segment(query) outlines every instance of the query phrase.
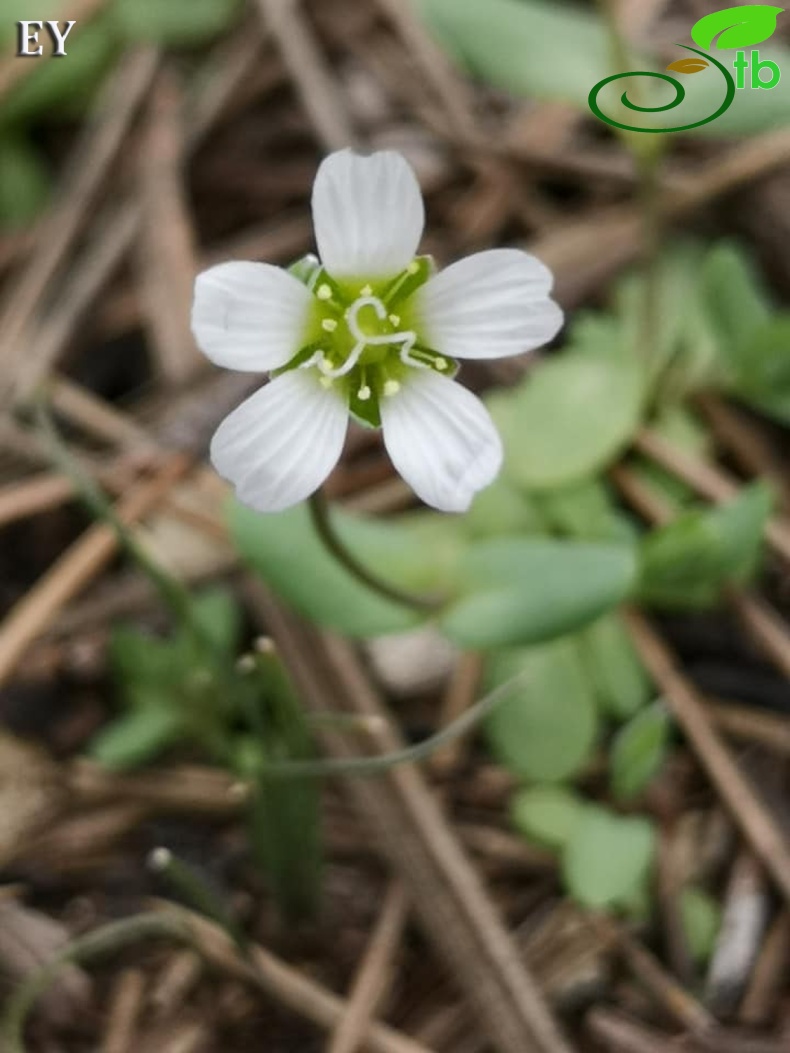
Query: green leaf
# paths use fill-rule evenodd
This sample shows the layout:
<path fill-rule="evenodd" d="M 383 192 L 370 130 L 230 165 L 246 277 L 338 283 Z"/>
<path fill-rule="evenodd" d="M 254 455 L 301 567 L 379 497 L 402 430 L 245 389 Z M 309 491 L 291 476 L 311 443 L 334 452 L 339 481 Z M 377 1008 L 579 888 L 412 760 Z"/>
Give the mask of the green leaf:
<path fill-rule="evenodd" d="M 469 537 L 475 539 L 521 534 L 544 533 L 545 522 L 531 496 L 523 493 L 501 473 L 493 483 L 477 494 L 469 510 L 462 520 L 462 524 Z"/>
<path fill-rule="evenodd" d="M 588 94 L 592 86 L 610 72 L 610 41 L 601 20 L 581 6 L 524 0 L 417 0 L 416 8 L 441 44 L 468 70 L 500 89 L 531 98 L 567 101 L 586 108 Z"/>
<path fill-rule="evenodd" d="M 192 660 L 175 641 L 158 638 L 134 628 L 122 626 L 113 629 L 109 647 L 110 661 L 114 678 L 130 704 L 145 702 L 147 690 L 169 689 L 176 686 L 190 671 Z"/>
<path fill-rule="evenodd" d="M 203 592 L 193 599 L 193 613 L 202 630 L 221 652 L 229 656 L 234 654 L 238 644 L 241 628 L 241 614 L 238 604 L 230 591 L 222 588 L 216 588 Z"/>
<path fill-rule="evenodd" d="M 6 137 L 0 143 L 0 226 L 13 228 L 20 227 L 33 222 L 45 208 L 50 198 L 52 183 L 49 170 L 40 154 L 24 139 Z"/>
<path fill-rule="evenodd" d="M 613 741 L 610 758 L 612 792 L 615 798 L 626 801 L 638 796 L 649 784 L 662 767 L 667 755 L 672 724 L 671 719 L 664 705 L 657 703 L 635 716 L 622 728 Z"/>
<path fill-rule="evenodd" d="M 242 5 L 239 0 L 137 0 L 114 0 L 112 12 L 117 25 L 123 36 L 132 41 L 149 41 L 166 46 L 185 47 L 197 45 L 215 37 L 230 27 L 240 13 Z"/>
<path fill-rule="evenodd" d="M 772 505 L 771 492 L 765 484 L 758 483 L 744 488 L 737 498 L 715 509 L 686 513 L 668 525 L 653 532 L 644 541 L 642 551 L 642 571 L 638 592 L 644 602 L 658 607 L 680 609 L 711 606 L 716 603 L 723 587 L 728 584 L 743 583 L 754 573 L 761 549 L 763 533 Z"/>
<path fill-rule="evenodd" d="M 782 12 L 783 8 L 770 5 L 749 4 L 736 6 L 710 13 L 697 21 L 692 28 L 691 37 L 700 48 L 709 50 L 715 41 L 716 49 L 729 49 L 750 47 L 769 39 L 775 31 L 778 14 Z"/>
<path fill-rule="evenodd" d="M 759 328 L 745 341 L 739 365 L 739 374 L 730 389 L 739 397 L 761 412 L 785 424 L 790 424 L 790 314 L 780 314 Z"/>
<path fill-rule="evenodd" d="M 547 645 L 525 649 L 497 651 L 489 659 L 486 670 L 486 689 L 496 688 L 518 674 L 526 673 L 516 697 L 501 704 L 486 721 L 485 732 L 490 747 L 499 762 L 521 777 L 541 782 L 562 781 L 577 773 L 589 759 L 597 737 L 597 718 L 595 702 L 576 649 L 570 641 L 560 640 Z"/>
<path fill-rule="evenodd" d="M 743 376 L 748 360 L 748 347 L 754 333 L 769 323 L 771 318 L 771 305 L 757 271 L 747 253 L 736 242 L 722 242 L 710 250 L 702 266 L 701 279 L 702 293 L 718 343 L 723 371 L 736 382 Z"/>
<path fill-rule="evenodd" d="M 528 376 L 516 392 L 513 412 L 504 420 L 505 472 L 514 482 L 528 489 L 543 490 L 560 488 L 576 483 L 606 467 L 628 443 L 640 421 L 644 383 L 643 372 L 635 356 L 594 347 L 564 353 L 540 363 Z"/>
<path fill-rule="evenodd" d="M 288 760 L 298 761 L 315 759 L 315 750 L 301 700 L 281 659 L 275 652 L 256 655 L 254 677 L 259 689 L 260 721 L 256 741 L 250 742 L 244 754 L 240 754 L 242 773 L 253 777 L 255 787 L 249 818 L 253 848 L 271 883 L 280 910 L 288 921 L 297 921 L 315 914 L 318 907 L 322 866 L 322 846 L 320 812 L 321 780 L 307 778 L 267 779 L 267 763 Z"/>
<path fill-rule="evenodd" d="M 629 592 L 633 585 L 636 565 L 633 546 L 562 541 L 544 538 L 505 538 L 481 542 L 471 546 L 459 570 L 461 593 L 440 618 L 440 625 L 450 639 L 465 648 L 478 649 L 540 642 L 579 628 L 618 604 Z"/>
<path fill-rule="evenodd" d="M 109 768 L 120 770 L 139 767 L 154 759 L 178 740 L 183 732 L 183 720 L 180 714 L 170 707 L 162 704 L 149 704 L 129 713 L 108 725 L 95 736 L 90 746 L 90 755 L 98 762 Z"/>
<path fill-rule="evenodd" d="M 650 683 L 629 635 L 617 613 L 604 616 L 577 636 L 580 652 L 602 712 L 618 721 L 628 719 L 645 706 L 650 699 Z"/>
<path fill-rule="evenodd" d="M 692 886 L 688 886 L 682 890 L 680 897 L 681 920 L 687 945 L 692 958 L 699 964 L 705 964 L 712 955 L 721 925 L 722 911 L 718 901 L 702 889 Z"/>
<path fill-rule="evenodd" d="M 534 506 L 540 511 L 553 530 L 578 540 L 628 542 L 635 540 L 636 530 L 632 523 L 615 505 L 607 486 L 598 478 L 588 478 L 562 489 L 535 492 L 531 495 Z"/>
<path fill-rule="evenodd" d="M 303 505 L 275 515 L 260 515 L 235 501 L 228 505 L 229 525 L 234 542 L 242 556 L 281 597 L 314 622 L 331 627 L 347 635 L 362 638 L 403 631 L 424 620 L 424 616 L 400 604 L 385 599 L 361 584 L 326 550 L 314 530 L 307 507 Z M 332 510 L 333 525 L 350 549 L 373 573 L 402 588 L 417 592 L 439 594 L 450 591 L 455 567 L 464 548 L 459 526 L 452 519 L 429 516 L 431 540 L 427 540 L 424 520 L 376 522 Z"/>
<path fill-rule="evenodd" d="M 106 19 L 98 18 L 83 26 L 77 24 L 68 39 L 69 51 L 66 59 L 28 60 L 34 62 L 36 69 L 10 90 L 0 109 L 0 126 L 5 127 L 59 114 L 79 112 L 110 66 L 117 51 L 117 41 L 110 30 Z"/>
<path fill-rule="evenodd" d="M 587 806 L 575 826 L 563 854 L 562 869 L 564 880 L 570 894 L 583 906 L 597 910 L 625 905 L 636 895 L 648 875 L 653 861 L 655 846 L 655 832 L 649 820 L 638 817 L 622 817 L 596 806 Z"/>
<path fill-rule="evenodd" d="M 569 839 L 584 808 L 582 800 L 568 787 L 548 785 L 522 789 L 513 796 L 510 805 L 511 820 L 516 829 L 528 840 L 554 850 L 563 848 Z"/>

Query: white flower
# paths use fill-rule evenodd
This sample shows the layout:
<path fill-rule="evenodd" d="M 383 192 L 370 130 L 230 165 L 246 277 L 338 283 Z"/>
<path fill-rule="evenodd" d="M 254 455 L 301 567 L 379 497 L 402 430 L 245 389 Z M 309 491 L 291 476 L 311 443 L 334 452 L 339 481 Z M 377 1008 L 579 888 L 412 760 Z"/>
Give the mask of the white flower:
<path fill-rule="evenodd" d="M 349 413 L 369 425 L 382 427 L 385 445 L 396 468 L 424 502 L 446 512 L 466 511 L 475 493 L 495 479 L 502 461 L 501 441 L 481 400 L 452 380 L 459 359 L 488 359 L 517 355 L 547 343 L 562 325 L 562 310 L 548 297 L 553 279 L 545 266 L 529 254 L 512 248 L 480 252 L 434 275 L 430 258 L 415 256 L 424 226 L 424 207 L 417 179 L 405 159 L 392 151 L 361 157 L 348 150 L 329 155 L 318 169 L 311 205 L 320 260 L 309 256 L 287 271 L 263 263 L 229 262 L 211 268 L 197 278 L 192 323 L 198 345 L 214 363 L 237 370 L 274 371 L 274 378 L 224 419 L 212 441 L 211 456 L 218 473 L 234 484 L 239 500 L 262 512 L 275 512 L 302 501 L 320 487 L 341 456 Z"/>

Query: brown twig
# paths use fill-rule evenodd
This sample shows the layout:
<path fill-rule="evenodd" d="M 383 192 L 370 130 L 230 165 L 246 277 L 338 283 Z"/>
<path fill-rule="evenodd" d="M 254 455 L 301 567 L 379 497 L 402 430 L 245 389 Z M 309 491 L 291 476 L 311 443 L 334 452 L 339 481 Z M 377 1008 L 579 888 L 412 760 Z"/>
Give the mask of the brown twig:
<path fill-rule="evenodd" d="M 8 289 L 0 307 L 0 331 L 3 335 L 4 351 L 3 385 L 14 382 L 15 367 L 28 351 L 26 337 L 52 281 L 60 273 L 123 141 L 140 104 L 152 81 L 158 62 L 158 54 L 152 47 L 131 52 L 111 78 L 103 94 L 95 118 L 89 122 L 73 154 L 69 171 L 52 210 L 38 228 L 35 248 L 28 263 Z"/>
<path fill-rule="evenodd" d="M 299 0 L 257 0 L 257 5 L 265 29 L 272 32 L 319 141 L 326 150 L 337 150 L 354 145 L 357 138 L 347 113 L 344 100 L 322 52 L 320 43 L 301 9 Z"/>
<path fill-rule="evenodd" d="M 365 1035 L 388 985 L 394 956 L 401 941 L 408 910 L 408 898 L 402 885 L 396 881 L 391 887 L 384 901 L 380 915 L 350 992 L 346 1011 L 334 1031 L 327 1048 L 327 1053 L 353 1053 L 362 1048 Z"/>
<path fill-rule="evenodd" d="M 648 429 L 641 429 L 634 442 L 635 448 L 675 475 L 701 495 L 717 503 L 725 502 L 737 496 L 740 488 L 735 480 L 722 469 L 689 452 L 678 447 L 662 436 Z M 767 542 L 783 560 L 790 562 L 790 524 L 774 516 L 767 524 L 765 534 Z"/>
<path fill-rule="evenodd" d="M 693 1033 L 702 1034 L 709 1032 L 716 1027 L 715 1018 L 665 970 L 657 958 L 626 931 L 623 926 L 604 915 L 590 915 L 590 922 L 602 938 L 613 944 L 621 951 L 635 975 L 639 978 L 670 1017 Z"/>
<path fill-rule="evenodd" d="M 184 192 L 182 166 L 185 148 L 181 93 L 177 78 L 171 69 L 164 68 L 154 86 L 139 164 L 139 191 L 141 203 L 141 221 L 139 227 L 138 277 L 144 318 L 159 371 L 166 385 L 177 387 L 189 380 L 204 362 L 197 350 L 189 324 L 194 277 L 197 271 L 196 239 Z"/>
<path fill-rule="evenodd" d="M 348 779 L 346 789 L 374 832 L 381 852 L 405 885 L 424 930 L 475 1007 L 481 1027 L 489 1033 L 503 1053 L 520 1053 L 531 1046 L 542 1053 L 569 1053 L 566 1044 L 471 866 L 437 807 L 420 773 L 408 764 L 391 770 L 374 782 Z M 381 753 L 400 749 L 403 743 L 390 723 L 386 710 L 364 674 L 349 645 L 334 637 L 320 636 L 286 612 L 257 584 L 250 583 L 246 594 L 275 639 L 308 707 L 322 713 L 333 710 L 342 699 L 351 713 L 380 719 L 388 730 L 376 739 Z M 331 755 L 345 759 L 358 753 L 352 740 L 341 732 L 323 728 L 321 738 Z"/>
<path fill-rule="evenodd" d="M 697 397 L 696 403 L 721 445 L 730 452 L 747 474 L 765 478 L 780 497 L 785 508 L 790 508 L 790 487 L 780 458 L 764 433 L 760 430 L 758 422 L 750 418 L 738 407 L 713 394 Z"/>
<path fill-rule="evenodd" d="M 145 977 L 139 969 L 130 969 L 121 973 L 115 985 L 110 1000 L 109 1012 L 103 1041 L 100 1053 L 134 1053 L 135 1048 L 137 1026 L 143 1007 L 146 985 Z"/>
<path fill-rule="evenodd" d="M 0 626 L 0 685 L 8 679 L 27 648 L 52 622 L 57 614 L 106 564 L 118 548 L 116 534 L 109 525 L 99 524 L 90 528 L 58 560 L 6 617 Z M 142 481 L 117 505 L 116 512 L 124 523 L 131 524 L 149 513 L 164 497 L 177 480 L 185 474 L 192 462 L 178 453 L 167 458 L 151 479 Z"/>
<path fill-rule="evenodd" d="M 229 974 L 255 986 L 297 1013 L 329 1032 L 337 1026 L 347 1011 L 344 1001 L 296 969 L 286 964 L 258 945 L 251 945 L 249 951 L 250 961 L 244 960 L 226 933 L 211 922 L 186 910 L 167 904 L 161 908 L 185 920 L 194 937 L 196 947 L 203 956 Z M 365 1041 L 368 1048 L 375 1053 L 432 1053 L 425 1046 L 388 1026 L 377 1022 L 371 1022 L 365 1033 Z"/>
<path fill-rule="evenodd" d="M 748 631 L 763 651 L 785 675 L 790 676 L 790 630 L 782 617 L 763 599 L 751 591 L 729 588 L 725 592 L 726 597 Z M 666 499 L 645 482 L 627 465 L 620 464 L 610 470 L 610 477 L 628 502 L 646 519 L 658 525 L 666 524 L 675 518 L 675 510 Z"/>
<path fill-rule="evenodd" d="M 704 703 L 694 687 L 677 666 L 672 653 L 642 615 L 632 610 L 626 612 L 626 621 L 635 644 L 648 671 L 663 692 L 673 713 L 696 755 L 743 833 L 786 898 L 790 901 L 790 849 L 780 828 L 750 783 L 740 770 L 727 747 L 716 732 L 706 711 Z"/>

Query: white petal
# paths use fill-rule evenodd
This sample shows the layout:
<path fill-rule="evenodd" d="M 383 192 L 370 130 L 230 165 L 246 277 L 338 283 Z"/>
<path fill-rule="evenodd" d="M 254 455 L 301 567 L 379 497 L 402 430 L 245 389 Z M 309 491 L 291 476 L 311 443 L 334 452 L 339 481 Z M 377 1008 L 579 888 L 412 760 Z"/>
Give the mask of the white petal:
<path fill-rule="evenodd" d="M 431 278 L 416 293 L 414 299 L 421 341 L 452 358 L 487 359 L 507 357 L 532 350 L 550 341 L 562 326 L 562 310 L 549 296 L 552 284 L 552 273 L 535 257 L 516 249 L 496 249 L 472 255 L 450 266 Z"/>
<path fill-rule="evenodd" d="M 261 512 L 276 512 L 302 501 L 321 485 L 339 459 L 347 430 L 348 412 L 345 400 L 334 390 L 321 387 L 318 376 L 314 370 L 294 369 L 273 380 L 246 400 L 222 422 L 211 443 L 211 459 L 218 473 L 235 486 L 237 496 L 241 502 Z"/>
<path fill-rule="evenodd" d="M 459 384 L 428 369 L 414 371 L 404 382 L 401 391 L 395 396 L 382 398 L 380 405 L 385 445 L 395 467 L 415 492 L 426 503 L 445 512 L 462 512 L 467 510 L 476 492 L 491 483 L 498 473 L 502 463 L 502 448 L 500 438 L 487 410 L 478 398 Z"/>
<path fill-rule="evenodd" d="M 297 353 L 305 336 L 312 297 L 308 289 L 288 272 L 266 263 L 231 261 L 213 267 L 197 276 L 192 314 L 192 328 L 198 346 L 211 361 L 218 365 L 242 371 L 263 372 L 283 366 Z"/>
<path fill-rule="evenodd" d="M 368 279 L 392 277 L 407 267 L 415 257 L 424 226 L 424 206 L 417 177 L 405 158 L 393 151 L 382 151 L 366 157 L 344 150 L 330 155 L 320 165 L 314 184 L 312 199 L 313 222 L 321 262 L 332 277 Z"/>

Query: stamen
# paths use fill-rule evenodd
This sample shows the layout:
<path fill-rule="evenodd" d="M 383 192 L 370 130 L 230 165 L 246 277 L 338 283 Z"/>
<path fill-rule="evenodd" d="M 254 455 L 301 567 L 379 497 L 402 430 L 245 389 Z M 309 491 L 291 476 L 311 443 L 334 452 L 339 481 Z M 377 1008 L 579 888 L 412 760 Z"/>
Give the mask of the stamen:
<path fill-rule="evenodd" d="M 372 296 L 373 290 L 371 284 L 366 284 L 360 291 L 360 296 L 364 297 L 368 297 Z"/>
<path fill-rule="evenodd" d="M 338 327 L 338 323 L 336 319 L 330 318 L 323 319 L 321 324 L 324 331 L 331 333 L 335 331 Z"/>
<path fill-rule="evenodd" d="M 360 401 L 368 401 L 371 397 L 371 391 L 370 387 L 366 384 L 359 388 L 358 393 L 358 397 Z"/>
<path fill-rule="evenodd" d="M 396 314 L 389 314 L 388 319 L 393 326 L 399 326 L 401 322 L 401 317 Z"/>
<path fill-rule="evenodd" d="M 413 260 L 407 267 L 407 272 L 411 275 L 417 274 L 420 270 L 420 264 L 417 260 Z"/>
<path fill-rule="evenodd" d="M 447 370 L 448 366 L 447 360 L 442 357 L 437 357 L 434 361 L 435 368 L 439 371 L 443 371 Z"/>
<path fill-rule="evenodd" d="M 401 389 L 401 385 L 398 381 L 390 379 L 385 382 L 383 390 L 384 397 L 391 397 L 397 394 Z"/>
<path fill-rule="evenodd" d="M 323 283 L 317 288 L 316 295 L 319 300 L 326 301 L 332 299 L 332 289 L 328 284 Z"/>

